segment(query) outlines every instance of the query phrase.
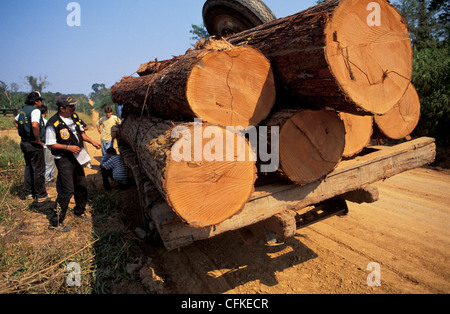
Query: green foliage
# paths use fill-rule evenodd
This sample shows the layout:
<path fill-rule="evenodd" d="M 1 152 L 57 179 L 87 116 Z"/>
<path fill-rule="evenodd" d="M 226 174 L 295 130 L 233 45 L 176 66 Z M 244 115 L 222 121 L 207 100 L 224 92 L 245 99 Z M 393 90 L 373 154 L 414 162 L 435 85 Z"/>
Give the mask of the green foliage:
<path fill-rule="evenodd" d="M 113 285 L 124 280 L 128 280 L 132 278 L 126 273 L 126 266 L 131 257 L 131 241 L 126 235 L 126 230 L 124 226 L 115 222 L 119 220 L 120 212 L 118 205 L 117 199 L 110 195 L 100 194 L 93 195 L 89 202 L 97 227 L 94 232 L 93 236 L 97 241 L 94 247 L 95 255 L 95 274 L 92 281 L 93 291 L 98 294 L 111 293 Z"/>
<path fill-rule="evenodd" d="M 196 42 L 201 39 L 209 37 L 209 34 L 206 29 L 203 23 L 199 25 L 196 25 L 192 24 L 191 27 L 192 27 L 190 31 L 189 31 L 193 36 L 189 38 L 194 41 Z"/>
<path fill-rule="evenodd" d="M 432 0 L 429 7 L 430 11 L 436 12 L 436 20 L 439 26 L 437 34 L 440 38 L 444 38 L 448 41 L 450 33 L 450 0 Z"/>
<path fill-rule="evenodd" d="M 14 126 L 13 121 L 14 117 L 10 116 L 4 116 L 0 115 L 0 130 L 8 130 L 15 127 Z"/>
<path fill-rule="evenodd" d="M 3 154 L 0 154 L 0 169 L 5 171 L 6 174 L 10 170 L 16 170 L 21 169 L 24 165 L 23 155 L 21 150 L 19 146 L 15 141 L 10 138 L 8 136 L 0 138 L 0 150 Z M 19 174 L 22 175 L 22 173 Z"/>
<path fill-rule="evenodd" d="M 412 82 L 418 92 L 421 102 L 421 119 L 415 133 L 419 135 L 435 137 L 439 145 L 450 146 L 450 140 L 449 136 L 450 132 L 450 93 L 449 89 L 450 83 L 450 52 L 448 47 L 440 48 L 428 48 L 420 50 L 415 49 L 413 68 L 413 78 Z"/>
<path fill-rule="evenodd" d="M 17 187 L 23 184 L 23 173 L 25 165 L 22 152 L 18 144 L 8 137 L 6 136 L 0 138 L 0 209 L 0 226 L 9 226 L 13 221 L 12 213 L 17 213 L 11 209 L 12 206 L 8 205 L 8 199 L 11 198 L 17 189 Z"/>
<path fill-rule="evenodd" d="M 2 81 L 0 81 L 0 107 L 3 108 L 18 108 L 22 107 L 19 104 L 24 102 L 25 99 L 23 99 L 23 93 L 18 92 L 18 84 L 14 83 L 12 83 L 9 85 Z"/>
<path fill-rule="evenodd" d="M 29 92 L 38 91 L 39 91 L 41 94 L 43 90 L 51 84 L 47 81 L 47 76 L 41 76 L 37 77 L 31 76 L 26 76 L 25 79 L 30 86 L 30 88 Z"/>
<path fill-rule="evenodd" d="M 91 116 L 92 107 L 89 103 L 89 98 L 95 103 L 94 108 L 100 113 L 106 105 L 110 105 L 114 110 L 115 106 L 111 99 L 111 92 L 109 88 L 106 88 L 105 84 L 94 84 L 92 87 L 94 91 L 87 96 L 83 94 L 71 94 L 69 95 L 78 101 L 77 110 L 78 113 L 84 113 Z M 14 82 L 11 87 L 2 81 L 0 81 L 0 108 L 5 108 L 20 109 L 23 107 L 29 92 L 18 92 Z M 42 92 L 41 94 L 44 99 L 44 104 L 48 106 L 49 111 L 57 112 L 56 101 L 61 92 L 52 93 L 54 92 Z"/>
<path fill-rule="evenodd" d="M 91 113 L 91 107 L 89 104 L 87 96 L 83 94 L 70 94 L 70 96 L 78 101 L 78 103 L 76 111 L 79 113 L 85 113 L 90 115 Z M 48 106 L 49 111 L 56 112 L 57 110 L 56 102 L 57 98 L 62 94 L 60 93 L 47 92 L 45 93 L 41 93 L 42 97 L 46 100 L 44 100 L 44 104 Z M 29 93 L 23 93 L 23 101 L 21 102 L 19 107 L 22 107 L 26 98 L 28 94 Z M 49 114 L 46 119 L 50 118 Z"/>
<path fill-rule="evenodd" d="M 96 83 L 92 85 L 93 92 L 89 94 L 89 98 L 94 102 L 94 109 L 98 111 L 99 112 L 103 112 L 103 109 L 108 105 L 112 107 L 114 110 L 115 106 L 116 105 L 112 102 L 111 95 L 111 90 L 108 88 L 106 88 L 105 84 L 102 84 Z"/>
<path fill-rule="evenodd" d="M 421 118 L 414 134 L 418 136 L 428 136 L 436 138 L 438 145 L 443 146 L 450 145 L 449 135 L 450 129 L 449 79 L 450 67 L 449 63 L 450 59 L 448 36 L 450 31 L 448 26 L 450 1 L 446 0 L 396 0 L 394 4 L 405 19 L 407 23 L 414 51 L 412 83 L 418 92 L 421 103 Z"/>
<path fill-rule="evenodd" d="M 432 47 L 435 47 L 438 42 L 439 30 L 441 26 L 437 21 L 436 16 L 436 12 L 430 9 L 431 0 L 398 0 L 393 4 L 399 11 L 402 16 L 406 20 L 412 43 L 415 48 L 420 49 Z"/>

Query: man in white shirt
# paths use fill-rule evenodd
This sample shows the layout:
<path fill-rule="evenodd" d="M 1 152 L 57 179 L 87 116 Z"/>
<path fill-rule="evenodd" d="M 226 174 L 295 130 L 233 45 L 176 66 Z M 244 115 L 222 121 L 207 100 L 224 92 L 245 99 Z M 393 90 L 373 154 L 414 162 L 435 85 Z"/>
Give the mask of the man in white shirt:
<path fill-rule="evenodd" d="M 78 102 L 66 95 L 60 95 L 57 100 L 58 112 L 48 120 L 46 132 L 46 144 L 53 154 L 58 172 L 56 186 L 58 194 L 56 201 L 57 205 L 50 220 L 50 224 L 49 228 L 57 231 L 66 232 L 71 230 L 63 225 L 70 200 L 74 195 L 75 203 L 74 212 L 75 216 L 85 220 L 89 220 L 85 213 L 88 198 L 88 194 L 85 174 L 82 166 L 90 160 L 89 155 L 84 148 L 84 141 L 88 142 L 98 149 L 101 149 L 101 144 L 94 141 L 88 137 L 85 133 L 79 118 L 75 113 L 75 106 Z"/>
<path fill-rule="evenodd" d="M 42 119 L 40 109 L 43 99 L 39 92 L 33 92 L 28 95 L 25 105 L 19 114 L 14 118 L 14 123 L 21 138 L 20 146 L 23 153 L 26 164 L 24 174 L 24 190 L 26 195 L 26 199 L 34 199 L 38 202 L 43 202 L 51 200 L 47 193 L 45 185 L 45 160 L 44 153 L 45 131 L 45 125 Z"/>

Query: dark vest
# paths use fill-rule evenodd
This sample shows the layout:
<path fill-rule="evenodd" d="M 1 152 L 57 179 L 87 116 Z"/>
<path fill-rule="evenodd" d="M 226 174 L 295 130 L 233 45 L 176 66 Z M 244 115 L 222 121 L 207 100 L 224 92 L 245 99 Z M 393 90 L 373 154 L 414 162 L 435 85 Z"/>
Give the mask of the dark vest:
<path fill-rule="evenodd" d="M 32 130 L 31 119 L 31 115 L 32 111 L 38 109 L 31 105 L 27 105 L 20 111 L 18 121 L 18 131 L 19 135 L 23 140 L 28 141 L 37 141 Z M 42 116 L 40 116 L 39 124 L 40 140 L 45 143 L 45 125 Z"/>
<path fill-rule="evenodd" d="M 75 124 L 76 131 L 78 138 L 75 135 L 60 117 L 58 113 L 57 113 L 49 119 L 46 126 L 53 126 L 55 130 L 56 134 L 56 139 L 57 143 L 65 145 L 75 145 L 81 148 L 84 146 L 82 136 L 81 125 L 80 120 L 76 114 L 73 114 L 71 118 Z M 70 152 L 65 150 L 60 150 L 52 149 L 51 151 L 53 155 L 58 156 L 65 156 L 69 157 L 74 155 Z"/>

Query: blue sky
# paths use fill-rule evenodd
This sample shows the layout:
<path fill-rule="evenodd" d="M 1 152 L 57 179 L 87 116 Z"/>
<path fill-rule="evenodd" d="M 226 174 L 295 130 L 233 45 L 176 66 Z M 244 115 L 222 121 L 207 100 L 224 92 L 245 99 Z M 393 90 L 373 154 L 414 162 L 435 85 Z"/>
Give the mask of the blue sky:
<path fill-rule="evenodd" d="M 71 11 L 66 10 L 70 0 L 0 0 L 0 80 L 8 84 L 14 82 L 20 84 L 20 90 L 28 91 L 29 87 L 24 80 L 25 76 L 46 76 L 51 85 L 43 91 L 90 94 L 93 83 L 103 83 L 110 87 L 124 76 L 131 75 L 143 63 L 153 59 L 165 60 L 177 55 L 184 54 L 191 46 L 190 34 L 191 24 L 202 24 L 202 8 L 205 0 L 78 0 L 81 10 L 81 26 L 68 27 L 66 20 Z M 314 5 L 317 0 L 264 0 L 278 18 L 294 14 Z"/>

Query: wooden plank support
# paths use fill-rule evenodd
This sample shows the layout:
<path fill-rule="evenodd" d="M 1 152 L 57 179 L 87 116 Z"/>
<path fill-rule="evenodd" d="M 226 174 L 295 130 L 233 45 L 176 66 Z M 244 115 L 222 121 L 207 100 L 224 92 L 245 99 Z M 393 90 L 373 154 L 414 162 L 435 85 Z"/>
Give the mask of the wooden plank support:
<path fill-rule="evenodd" d="M 158 202 L 152 209 L 151 214 L 166 248 L 171 250 L 188 245 L 196 241 L 210 238 L 225 232 L 242 228 L 270 218 L 287 210 L 300 210 L 306 207 L 345 193 L 357 190 L 365 186 L 390 177 L 405 171 L 424 166 L 434 161 L 436 154 L 435 139 L 424 137 L 391 147 L 370 147 L 375 152 L 349 160 L 342 161 L 338 167 L 322 181 L 313 183 L 303 186 L 299 186 L 287 183 L 276 183 L 256 188 L 251 198 L 240 214 L 233 217 L 215 226 L 202 229 L 198 229 L 186 226 L 182 223 L 166 202 Z"/>

